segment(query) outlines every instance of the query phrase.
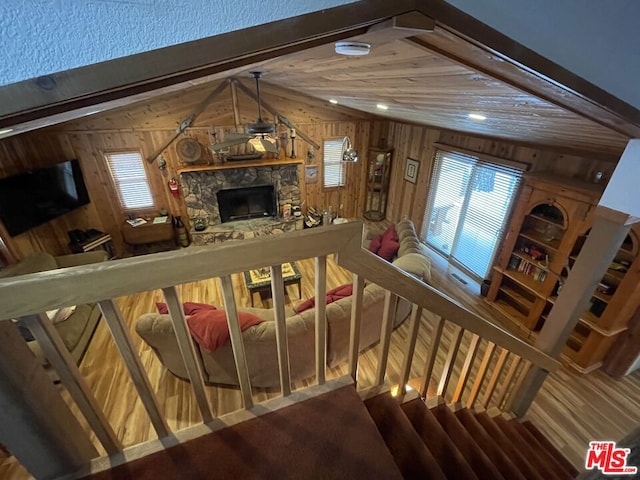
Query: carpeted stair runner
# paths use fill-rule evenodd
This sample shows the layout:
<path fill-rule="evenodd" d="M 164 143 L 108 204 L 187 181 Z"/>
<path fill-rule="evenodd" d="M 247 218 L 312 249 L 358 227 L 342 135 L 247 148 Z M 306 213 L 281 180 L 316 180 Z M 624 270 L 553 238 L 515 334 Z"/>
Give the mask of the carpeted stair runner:
<path fill-rule="evenodd" d="M 565 471 L 573 478 L 577 476 L 579 472 L 551 443 L 530 421 L 524 421 L 522 423 L 543 447 L 560 463 Z"/>
<path fill-rule="evenodd" d="M 209 480 L 214 479 L 360 479 L 403 479 L 401 474 L 374 423 L 353 386 L 347 386 L 215 432 L 129 463 L 85 478 L 105 480 L 110 479 L 160 480 L 169 479 Z"/>
<path fill-rule="evenodd" d="M 526 480 L 527 477 L 521 472 L 513 461 L 486 431 L 478 421 L 470 410 L 465 407 L 456 411 L 455 415 L 470 435 L 498 469 L 504 478 L 510 480 Z"/>
<path fill-rule="evenodd" d="M 404 478 L 408 480 L 422 480 L 426 478 L 433 480 L 447 480 L 431 452 L 427 448 L 418 434 L 413 428 L 409 420 L 400 407 L 399 402 L 388 393 L 379 395 L 365 401 L 365 405 L 393 456 Z"/>
<path fill-rule="evenodd" d="M 547 480 L 561 480 L 571 477 L 566 477 L 563 472 L 559 471 L 550 464 L 545 452 L 541 452 L 533 450 L 536 445 L 530 445 L 520 434 L 516 425 L 512 422 L 499 415 L 492 419 L 512 443 L 520 450 L 524 452 L 530 452 L 534 451 L 536 454 L 530 454 L 526 457 L 531 459 L 534 465 Z"/>
<path fill-rule="evenodd" d="M 116 467 L 83 478 L 95 480 L 126 479 L 144 480 L 187 479 L 313 479 L 458 480 L 561 480 L 575 478 L 577 471 L 532 424 L 501 416 L 491 417 L 485 412 L 473 412 L 463 407 L 454 412 L 449 406 L 441 403 L 431 409 L 419 398 L 401 403 L 387 392 L 362 401 L 353 385 L 337 385 L 334 390 L 314 397 L 301 396 L 304 400 Z M 256 412 L 267 407 L 257 406 Z"/>
<path fill-rule="evenodd" d="M 448 479 L 479 479 L 456 446 L 446 433 L 438 421 L 421 399 L 416 399 L 403 404 L 401 408 L 409 419 L 415 430 L 420 436 L 427 447 L 436 459 L 440 467 Z"/>
<path fill-rule="evenodd" d="M 546 480 L 531 456 L 526 450 L 522 451 L 518 449 L 496 424 L 490 416 L 485 412 L 479 412 L 474 415 L 476 419 L 495 442 L 505 453 L 520 470 L 527 479 L 538 480 Z"/>

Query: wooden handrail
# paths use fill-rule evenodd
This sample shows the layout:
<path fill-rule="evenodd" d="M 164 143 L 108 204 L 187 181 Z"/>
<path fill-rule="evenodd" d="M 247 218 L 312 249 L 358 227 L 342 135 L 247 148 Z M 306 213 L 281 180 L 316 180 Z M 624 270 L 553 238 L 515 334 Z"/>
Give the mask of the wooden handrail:
<path fill-rule="evenodd" d="M 222 277 L 241 271 L 336 253 L 337 263 L 362 278 L 369 280 L 423 308 L 514 353 L 546 371 L 553 371 L 560 365 L 557 361 L 499 327 L 471 312 L 454 300 L 361 247 L 363 228 L 361 221 L 236 242 L 228 242 L 218 245 L 194 248 L 32 274 L 0 280 L 0 290 L 4 296 L 0 319 L 8 319 L 41 312 L 68 305 L 94 302 L 147 290 L 160 289 L 214 277 Z"/>
<path fill-rule="evenodd" d="M 337 264 L 347 269 L 425 309 L 477 335 L 506 349 L 531 362 L 546 371 L 554 371 L 561 365 L 558 361 L 503 329 L 467 309 L 453 299 L 368 251 L 360 247 L 354 250 L 344 252 L 337 257 Z"/>
<path fill-rule="evenodd" d="M 106 262 L 0 279 L 0 290 L 3 300 L 0 310 L 0 319 L 4 320 L 31 314 L 35 314 L 69 305 L 90 303 L 144 291 L 159 289 L 216 277 L 222 277 L 243 271 L 336 253 L 353 244 L 360 246 L 363 229 L 363 223 L 353 222 L 345 224 L 291 232 L 287 234 L 267 236 L 238 242 L 232 241 L 212 246 L 198 247 Z"/>

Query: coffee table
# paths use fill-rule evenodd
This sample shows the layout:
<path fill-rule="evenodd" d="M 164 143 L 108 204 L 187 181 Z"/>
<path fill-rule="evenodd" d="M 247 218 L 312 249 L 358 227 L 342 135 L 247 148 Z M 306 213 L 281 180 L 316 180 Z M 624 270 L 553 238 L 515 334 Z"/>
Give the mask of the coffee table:
<path fill-rule="evenodd" d="M 260 293 L 261 299 L 267 298 L 271 298 L 271 278 L 269 266 L 264 268 L 256 269 L 244 272 L 244 277 L 251 299 L 251 306 L 254 307 L 254 293 Z M 298 288 L 299 298 L 301 300 L 301 274 L 295 262 L 282 263 L 283 282 L 285 286 L 296 284 Z"/>

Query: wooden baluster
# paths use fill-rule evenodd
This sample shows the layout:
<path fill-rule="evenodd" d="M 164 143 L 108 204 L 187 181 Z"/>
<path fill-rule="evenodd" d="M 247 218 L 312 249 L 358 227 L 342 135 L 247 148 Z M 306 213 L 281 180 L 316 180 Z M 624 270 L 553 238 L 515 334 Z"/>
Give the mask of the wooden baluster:
<path fill-rule="evenodd" d="M 436 316 L 432 330 L 429 355 L 425 365 L 425 371 L 420 390 L 421 397 L 425 398 L 428 391 L 429 382 L 430 382 L 440 344 L 445 322 L 441 317 Z"/>
<path fill-rule="evenodd" d="M 282 396 L 288 396 L 291 394 L 291 387 L 290 366 L 286 320 L 285 313 L 284 284 L 281 265 L 277 265 L 270 268 L 273 305 L 275 321 L 276 337 L 278 359 Z"/>
<path fill-rule="evenodd" d="M 206 397 L 201 358 L 197 353 L 190 333 L 176 287 L 174 286 L 161 289 L 165 298 L 176 337 L 177 343 L 185 365 L 190 382 L 204 423 L 212 421 L 213 417 L 209 402 Z"/>
<path fill-rule="evenodd" d="M 376 377 L 376 385 L 381 385 L 384 381 L 390 347 L 391 337 L 398 297 L 389 291 L 386 291 L 382 323 L 381 322 L 380 347 L 380 351 L 378 361 Z"/>
<path fill-rule="evenodd" d="M 517 394 L 521 387 L 532 365 L 529 361 L 523 361 L 522 363 L 524 364 L 516 380 L 506 403 L 505 402 L 504 411 L 511 411 L 512 406 L 517 397 Z"/>
<path fill-rule="evenodd" d="M 245 350 L 238 318 L 238 314 L 236 305 L 231 276 L 222 276 L 220 280 L 223 296 L 224 305 L 227 316 L 227 322 L 229 330 L 234 359 L 242 396 L 244 409 L 248 409 L 253 406 L 253 402 L 251 385 Z"/>
<path fill-rule="evenodd" d="M 407 339 L 407 343 L 405 349 L 405 354 L 401 368 L 400 381 L 400 395 L 406 394 L 406 385 L 409 379 L 411 366 L 414 355 L 422 314 L 422 308 L 414 304 L 413 303 L 409 326 L 409 335 Z"/>
<path fill-rule="evenodd" d="M 327 256 L 315 257 L 315 316 L 316 356 L 316 374 L 317 382 L 320 386 L 325 383 L 326 373 L 327 329 L 326 308 L 326 264 Z"/>
<path fill-rule="evenodd" d="M 54 368 L 84 417 L 109 455 L 117 453 L 123 450 L 123 446 L 112 428 L 90 389 L 81 374 L 73 358 L 64 344 L 52 322 L 44 314 L 26 316 L 21 318 L 25 326 L 30 330 L 48 361 Z"/>
<path fill-rule="evenodd" d="M 505 363 L 509 354 L 509 351 L 503 348 L 499 356 L 486 389 L 482 402 L 481 403 L 486 409 L 491 399 Z"/>
<path fill-rule="evenodd" d="M 474 405 L 479 394 L 493 356 L 496 345 L 492 342 L 488 342 L 482 361 L 477 373 L 476 377 L 466 404 L 467 408 L 472 408 Z"/>
<path fill-rule="evenodd" d="M 465 331 L 457 325 L 454 325 L 448 353 L 443 368 L 443 370 L 437 390 L 437 395 L 446 398 L 447 388 L 454 368 L 456 356 L 458 351 Z"/>
<path fill-rule="evenodd" d="M 129 372 L 134 385 L 149 416 L 152 424 L 159 438 L 167 437 L 170 433 L 170 430 L 161 412 L 157 399 L 145 370 L 137 354 L 129 333 L 121 313 L 119 309 L 113 300 L 103 300 L 98 302 L 98 305 L 119 351 Z"/>
<path fill-rule="evenodd" d="M 348 365 L 349 371 L 349 375 L 357 382 L 356 378 L 360 339 L 360 333 L 362 314 L 364 280 L 361 276 L 354 274 L 353 280 L 352 310 L 351 314 L 349 348 L 349 361 Z"/>
<path fill-rule="evenodd" d="M 478 351 L 480 338 L 477 334 L 473 334 L 470 342 L 468 351 L 460 375 L 458 383 L 451 401 L 454 403 L 461 401 L 463 393 L 470 375 L 472 366 Z"/>
<path fill-rule="evenodd" d="M 510 384 L 516 373 L 516 371 L 522 358 L 514 354 L 513 358 L 502 384 L 497 397 L 497 405 L 500 409 L 508 393 Z"/>

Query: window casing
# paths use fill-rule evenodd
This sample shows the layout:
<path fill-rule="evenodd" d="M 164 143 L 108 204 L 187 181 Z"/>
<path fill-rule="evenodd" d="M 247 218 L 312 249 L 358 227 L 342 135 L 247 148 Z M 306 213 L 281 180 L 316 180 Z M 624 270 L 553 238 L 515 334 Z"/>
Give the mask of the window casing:
<path fill-rule="evenodd" d="M 148 210 L 154 208 L 155 204 L 149 183 L 142 155 L 137 151 L 123 151 L 115 152 L 105 153 L 105 157 L 110 174 L 123 211 L 127 212 Z"/>
<path fill-rule="evenodd" d="M 342 162 L 342 153 L 344 137 L 324 140 L 323 145 L 323 182 L 324 188 L 333 188 L 345 186 L 345 171 L 344 162 Z"/>

